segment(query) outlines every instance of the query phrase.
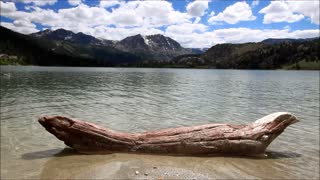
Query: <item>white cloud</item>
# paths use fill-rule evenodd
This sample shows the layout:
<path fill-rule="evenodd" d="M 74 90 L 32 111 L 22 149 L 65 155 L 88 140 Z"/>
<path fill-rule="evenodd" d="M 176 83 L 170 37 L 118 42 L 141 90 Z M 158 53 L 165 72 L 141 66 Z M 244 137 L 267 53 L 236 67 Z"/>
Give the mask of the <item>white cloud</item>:
<path fill-rule="evenodd" d="M 252 6 L 253 8 L 257 6 L 258 4 L 259 6 L 259 0 L 253 0 L 251 4 L 251 8 Z"/>
<path fill-rule="evenodd" d="M 291 29 L 292 28 L 288 25 L 287 25 L 282 29 L 286 29 L 290 31 Z"/>
<path fill-rule="evenodd" d="M 120 1 L 106 0 L 100 0 L 99 6 L 105 8 L 112 7 L 120 4 Z"/>
<path fill-rule="evenodd" d="M 214 32 L 219 38 L 223 38 L 225 42 L 232 43 L 256 42 L 258 42 L 268 38 L 309 38 L 318 36 L 319 32 L 319 30 L 317 29 L 303 30 L 290 31 L 289 29 L 270 29 L 262 30 L 258 29 L 242 28 L 231 28 L 229 29 L 223 29 L 215 30 Z"/>
<path fill-rule="evenodd" d="M 37 6 L 40 6 L 51 5 L 55 4 L 58 0 L 13 0 L 13 2 L 21 2 L 27 4 L 33 4 Z"/>
<path fill-rule="evenodd" d="M 253 16 L 251 8 L 246 2 L 238 2 L 228 7 L 224 10 L 225 11 L 219 13 L 218 15 L 210 17 L 208 21 L 210 23 L 215 24 L 218 22 L 226 22 L 230 24 L 235 24 L 241 21 L 252 21 L 256 19 L 256 18 L 257 17 Z"/>
<path fill-rule="evenodd" d="M 115 17 L 118 11 L 124 11 L 129 8 L 129 9 L 133 9 L 136 15 L 137 16 L 142 18 L 143 22 L 142 26 L 146 26 L 159 27 L 165 25 L 167 25 L 179 23 L 190 22 L 191 16 L 190 16 L 186 13 L 182 13 L 178 11 L 174 10 L 173 6 L 172 8 L 172 3 L 167 1 L 138 1 L 134 2 L 129 2 L 125 5 L 122 6 L 114 12 Z"/>
<path fill-rule="evenodd" d="M 120 11 L 116 14 L 112 14 L 112 18 L 111 18 L 115 25 L 122 27 L 125 26 L 139 26 L 143 21 L 143 19 L 141 17 L 137 16 L 136 15 L 135 11 L 131 10 L 127 10 L 129 11 Z"/>
<path fill-rule="evenodd" d="M 206 13 L 205 12 L 208 8 L 208 1 L 194 1 L 190 3 L 189 3 L 186 8 L 189 15 L 196 17 L 201 16 L 202 16 Z"/>
<path fill-rule="evenodd" d="M 77 6 L 81 4 L 82 2 L 82 0 L 68 0 L 68 3 L 72 6 Z"/>
<path fill-rule="evenodd" d="M 2 15 L 6 15 L 14 12 L 17 10 L 15 4 L 12 2 L 4 2 L 0 1 L 0 10 L 2 11 L 0 11 Z"/>
<path fill-rule="evenodd" d="M 286 2 L 282 1 L 272 1 L 269 5 L 259 11 L 259 13 L 264 14 L 266 14 L 264 16 L 263 23 L 266 24 L 281 22 L 286 22 L 291 23 L 299 21 L 303 19 L 304 17 L 304 15 L 300 14 L 295 14 Z"/>
<path fill-rule="evenodd" d="M 97 38 L 115 40 L 121 40 L 129 36 L 132 36 L 138 34 L 147 35 L 160 34 L 164 34 L 164 32 L 158 29 L 154 28 L 147 28 L 143 27 L 129 28 L 118 27 L 118 28 L 102 26 L 98 26 L 91 29 L 92 31 L 91 35 L 93 35 L 97 37 Z"/>
<path fill-rule="evenodd" d="M 50 9 L 44 9 L 37 7 L 32 7 L 31 12 L 17 11 L 10 13 L 5 14 L 4 16 L 15 20 L 25 20 L 31 22 L 37 23 L 54 28 L 59 27 L 63 28 L 77 32 L 87 32 L 89 28 L 100 25 L 105 24 L 111 24 L 110 17 L 110 13 L 103 8 L 95 7 L 90 7 L 84 4 L 80 4 L 80 5 L 72 8 L 64 9 L 60 9 L 56 12 Z"/>
<path fill-rule="evenodd" d="M 121 1 L 118 7 L 112 9 L 112 13 L 110 14 L 110 18 L 112 22 L 111 24 L 120 27 L 126 27 L 126 26 L 130 27 L 134 26 L 147 27 L 160 27 L 166 25 L 183 23 L 184 22 L 189 22 L 192 17 L 185 13 L 177 11 L 172 7 L 172 3 L 167 1 L 129 1 L 127 2 Z"/>
<path fill-rule="evenodd" d="M 178 34 L 174 35 L 166 34 L 168 36 L 180 43 L 182 47 L 191 48 L 206 48 L 210 47 L 215 44 L 224 42 L 216 36 L 215 33 L 211 32 L 206 32 L 201 34 L 197 33 L 189 34 L 190 35 Z"/>
<path fill-rule="evenodd" d="M 208 30 L 208 26 L 202 24 L 190 23 L 184 23 L 182 24 L 169 26 L 166 28 L 165 35 L 170 37 L 177 41 L 184 47 L 209 47 L 212 43 L 211 41 L 215 39 L 213 34 L 209 32 L 210 33 L 206 32 Z"/>
<path fill-rule="evenodd" d="M 163 1 L 121 1 L 118 7 L 116 7 L 110 12 L 103 7 L 97 6 L 89 6 L 83 3 L 82 3 L 75 7 L 62 9 L 55 11 L 51 9 L 44 9 L 34 6 L 29 6 L 28 8 L 30 12 L 21 11 L 16 9 L 14 3 L 2 3 L 1 10 L 7 13 L 0 13 L 4 16 L 16 20 L 24 19 L 33 22 L 54 28 L 63 26 L 66 29 L 79 31 L 101 25 L 121 27 L 139 27 L 148 28 L 159 27 L 174 24 L 179 24 L 187 22 L 191 22 L 192 17 L 185 13 L 174 10 L 171 2 Z"/>
<path fill-rule="evenodd" d="M 95 7 L 90 7 L 84 4 L 80 4 L 79 6 L 73 8 L 63 9 L 58 10 L 58 12 L 55 12 L 47 10 L 39 10 L 38 14 L 44 14 L 37 19 L 34 18 L 34 21 L 54 27 L 59 27 L 63 26 L 63 28 L 71 30 L 77 32 L 88 32 L 88 29 L 92 28 L 92 27 L 111 23 L 110 17 L 110 13 L 104 9 L 103 8 Z M 39 12 L 44 11 L 41 13 Z"/>
<path fill-rule="evenodd" d="M 24 20 L 16 20 L 12 23 L 17 27 L 21 27 L 34 28 L 36 27 L 36 25 L 28 21 Z"/>
<path fill-rule="evenodd" d="M 186 24 L 180 27 L 175 25 L 171 27 L 169 26 L 164 34 L 174 39 L 180 43 L 184 47 L 195 48 L 193 47 L 202 48 L 207 48 L 212 46 L 216 44 L 227 43 L 236 43 L 255 42 L 259 42 L 266 39 L 271 38 L 306 38 L 317 37 L 319 34 L 319 30 L 317 29 L 300 30 L 292 31 L 288 28 L 282 29 L 267 29 L 263 30 L 259 29 L 244 28 L 240 27 L 241 28 L 234 28 L 218 29 L 211 31 L 204 30 L 203 32 L 187 30 L 192 28 L 192 26 L 188 27 Z"/>
<path fill-rule="evenodd" d="M 320 7 L 319 9 L 320 1 L 318 0 L 314 0 L 316 1 L 310 1 L 306 2 L 302 1 L 287 1 L 289 8 L 294 12 L 303 14 L 303 15 L 308 17 L 312 23 L 317 24 L 319 24 L 320 19 L 319 14 L 320 14 L 319 11 Z"/>
<path fill-rule="evenodd" d="M 37 0 L 39 1 L 33 1 L 34 4 L 38 6 L 51 5 L 55 4 L 58 0 L 47 0 L 41 1 Z"/>
<path fill-rule="evenodd" d="M 195 32 L 195 33 L 199 33 L 207 31 L 208 27 L 208 26 L 201 24 L 184 23 L 182 24 L 176 25 L 172 25 L 166 28 L 166 33 L 169 34 L 173 35 L 180 34 L 191 34 Z"/>
<path fill-rule="evenodd" d="M 290 38 L 308 38 L 319 37 L 319 29 L 309 29 L 305 30 L 297 30 L 292 32 L 290 36 Z"/>
<path fill-rule="evenodd" d="M 193 23 L 197 24 L 198 23 L 200 22 L 201 18 L 202 17 L 196 17 Z"/>
<path fill-rule="evenodd" d="M 273 1 L 267 6 L 259 11 L 259 13 L 264 14 L 264 18 L 263 23 L 266 24 L 282 22 L 286 22 L 291 23 L 296 22 L 301 20 L 306 16 L 311 22 L 315 24 L 319 24 L 319 1 L 317 0 L 315 1 L 307 1 L 309 2 L 303 1 Z"/>
<path fill-rule="evenodd" d="M 22 20 L 16 20 L 12 23 L 4 22 L 0 23 L 2 24 L 0 25 L 8 28 L 12 30 L 20 33 L 27 34 L 33 33 L 39 31 L 36 29 L 36 25 L 30 22 Z"/>

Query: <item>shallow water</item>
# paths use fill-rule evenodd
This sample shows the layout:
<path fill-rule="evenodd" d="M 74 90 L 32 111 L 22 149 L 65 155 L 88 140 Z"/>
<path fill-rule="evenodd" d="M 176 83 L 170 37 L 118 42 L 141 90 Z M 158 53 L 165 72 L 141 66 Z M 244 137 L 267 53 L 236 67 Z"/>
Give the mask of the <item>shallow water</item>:
<path fill-rule="evenodd" d="M 258 178 L 279 179 L 319 179 L 319 71 L 265 71 L 231 70 L 154 69 L 118 68 L 72 68 L 50 67 L 19 67 L 1 66 L 1 73 L 10 73 L 11 77 L 1 76 L 1 179 L 117 179 L 163 178 L 214 179 L 237 179 L 241 178 L 254 179 Z M 127 132 L 139 132 L 164 128 L 224 122 L 236 124 L 250 123 L 263 116 L 277 111 L 287 111 L 296 115 L 302 121 L 287 128 L 268 148 L 267 156 L 259 157 L 196 157 L 126 154 L 94 155 L 80 155 L 69 149 L 65 149 L 65 145 L 43 129 L 36 120 L 43 115 L 61 115 L 85 120 L 114 129 Z M 140 171 L 137 176 L 134 171 Z M 148 176 L 143 175 L 147 172 Z"/>

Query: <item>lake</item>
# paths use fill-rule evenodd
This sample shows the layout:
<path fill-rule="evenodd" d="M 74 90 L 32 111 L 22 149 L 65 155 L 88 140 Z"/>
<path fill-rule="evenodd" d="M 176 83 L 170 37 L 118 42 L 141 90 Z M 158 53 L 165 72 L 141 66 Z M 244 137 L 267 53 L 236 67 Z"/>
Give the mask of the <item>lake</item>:
<path fill-rule="evenodd" d="M 177 179 L 185 178 L 190 179 L 245 179 L 265 178 L 270 179 L 319 179 L 319 71 L 289 71 L 233 70 L 167 69 L 121 68 L 75 68 L 67 67 L 1 66 L 1 73 L 10 73 L 10 77 L 1 75 L 1 179 L 116 179 L 139 179 L 143 178 L 158 179 L 172 178 Z M 212 123 L 224 123 L 241 124 L 250 123 L 266 115 L 280 111 L 286 111 L 295 114 L 300 121 L 286 129 L 268 148 L 265 157 L 226 157 L 222 156 L 208 157 L 174 156 L 118 153 L 106 155 L 81 155 L 65 147 L 64 143 L 58 140 L 50 134 L 37 122 L 38 118 L 44 115 L 61 115 L 73 118 L 82 119 L 106 127 L 125 132 L 138 132 L 173 127 L 198 125 Z M 134 171 L 140 171 L 137 176 Z M 143 175 L 147 172 L 148 176 Z"/>

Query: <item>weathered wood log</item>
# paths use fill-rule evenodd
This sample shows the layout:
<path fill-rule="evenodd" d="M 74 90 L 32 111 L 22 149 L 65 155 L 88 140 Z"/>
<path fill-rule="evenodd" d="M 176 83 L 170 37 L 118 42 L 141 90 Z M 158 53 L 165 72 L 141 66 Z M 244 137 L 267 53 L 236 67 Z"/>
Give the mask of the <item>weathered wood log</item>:
<path fill-rule="evenodd" d="M 279 135 L 283 132 L 286 127 L 298 121 L 296 117 L 290 113 L 278 112 L 264 117 L 250 124 L 244 125 L 212 124 L 188 127 L 173 128 L 133 134 L 117 132 L 106 128 L 100 127 L 94 124 L 82 121 L 59 116 L 43 117 L 39 119 L 39 123 L 48 131 L 54 135 L 60 140 L 64 141 L 66 145 L 82 153 L 101 153 L 124 152 L 159 153 L 164 154 L 187 154 L 191 155 L 204 154 L 222 154 L 243 155 L 258 154 L 263 153 L 268 145 Z"/>

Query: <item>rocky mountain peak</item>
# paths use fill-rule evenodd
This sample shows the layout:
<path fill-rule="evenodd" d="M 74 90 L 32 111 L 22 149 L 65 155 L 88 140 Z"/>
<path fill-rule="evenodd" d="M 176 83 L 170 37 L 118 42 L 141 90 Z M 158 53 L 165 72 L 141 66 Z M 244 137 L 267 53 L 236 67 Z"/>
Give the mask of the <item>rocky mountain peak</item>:
<path fill-rule="evenodd" d="M 165 47 L 169 49 L 174 49 L 172 50 L 182 48 L 180 44 L 174 40 L 168 37 L 164 36 L 160 34 L 155 34 L 157 35 L 151 35 L 147 36 L 147 39 L 152 42 L 151 45 L 157 47 Z"/>
<path fill-rule="evenodd" d="M 149 56 L 148 55 L 154 59 L 161 61 L 166 61 L 170 60 L 174 57 L 180 55 L 190 53 L 192 53 L 192 51 L 188 49 L 183 48 L 179 43 L 170 38 L 160 34 L 151 35 L 147 35 L 145 36 L 140 34 L 136 34 L 138 35 L 131 36 L 124 39 L 118 42 L 115 47 L 120 50 L 137 54 L 143 54 L 147 56 Z"/>
<path fill-rule="evenodd" d="M 146 44 L 145 39 L 141 34 L 136 34 L 138 35 L 131 36 L 124 39 L 120 41 L 119 41 L 118 45 L 123 46 L 123 48 L 127 49 L 142 48 L 147 48 L 148 45 Z"/>
<path fill-rule="evenodd" d="M 50 31 L 51 30 L 40 31 L 36 33 L 30 35 L 38 38 L 42 38 L 50 40 L 59 41 L 64 41 L 68 42 L 73 43 L 84 45 L 93 45 L 104 46 L 108 45 L 113 44 L 111 41 L 105 40 L 100 40 L 92 36 L 85 34 L 81 32 L 77 33 L 75 33 L 71 31 L 63 29 L 56 29 L 58 30 Z"/>
<path fill-rule="evenodd" d="M 58 29 L 53 31 L 49 30 L 40 31 L 36 33 L 32 33 L 31 36 L 45 38 L 45 39 L 54 40 L 65 40 L 69 38 L 67 37 L 71 38 L 74 34 L 75 35 L 72 31 L 70 31 L 63 29 Z"/>
<path fill-rule="evenodd" d="M 193 53 L 191 50 L 183 48 L 179 43 L 172 39 L 161 34 L 149 35 L 144 35 L 138 34 L 133 36 L 127 37 L 120 41 L 115 41 L 99 39 L 81 32 L 77 33 L 63 29 L 58 29 L 54 31 L 42 31 L 35 33 L 31 34 L 32 36 L 45 39 L 57 41 L 67 42 L 80 45 L 93 46 L 107 47 L 114 48 L 123 52 L 130 53 L 149 59 L 164 61 L 170 60 L 174 57 L 184 54 Z"/>
<path fill-rule="evenodd" d="M 41 37 L 51 33 L 53 31 L 49 29 L 44 29 L 46 30 L 40 31 L 36 33 L 31 34 L 32 36 L 37 37 Z"/>

